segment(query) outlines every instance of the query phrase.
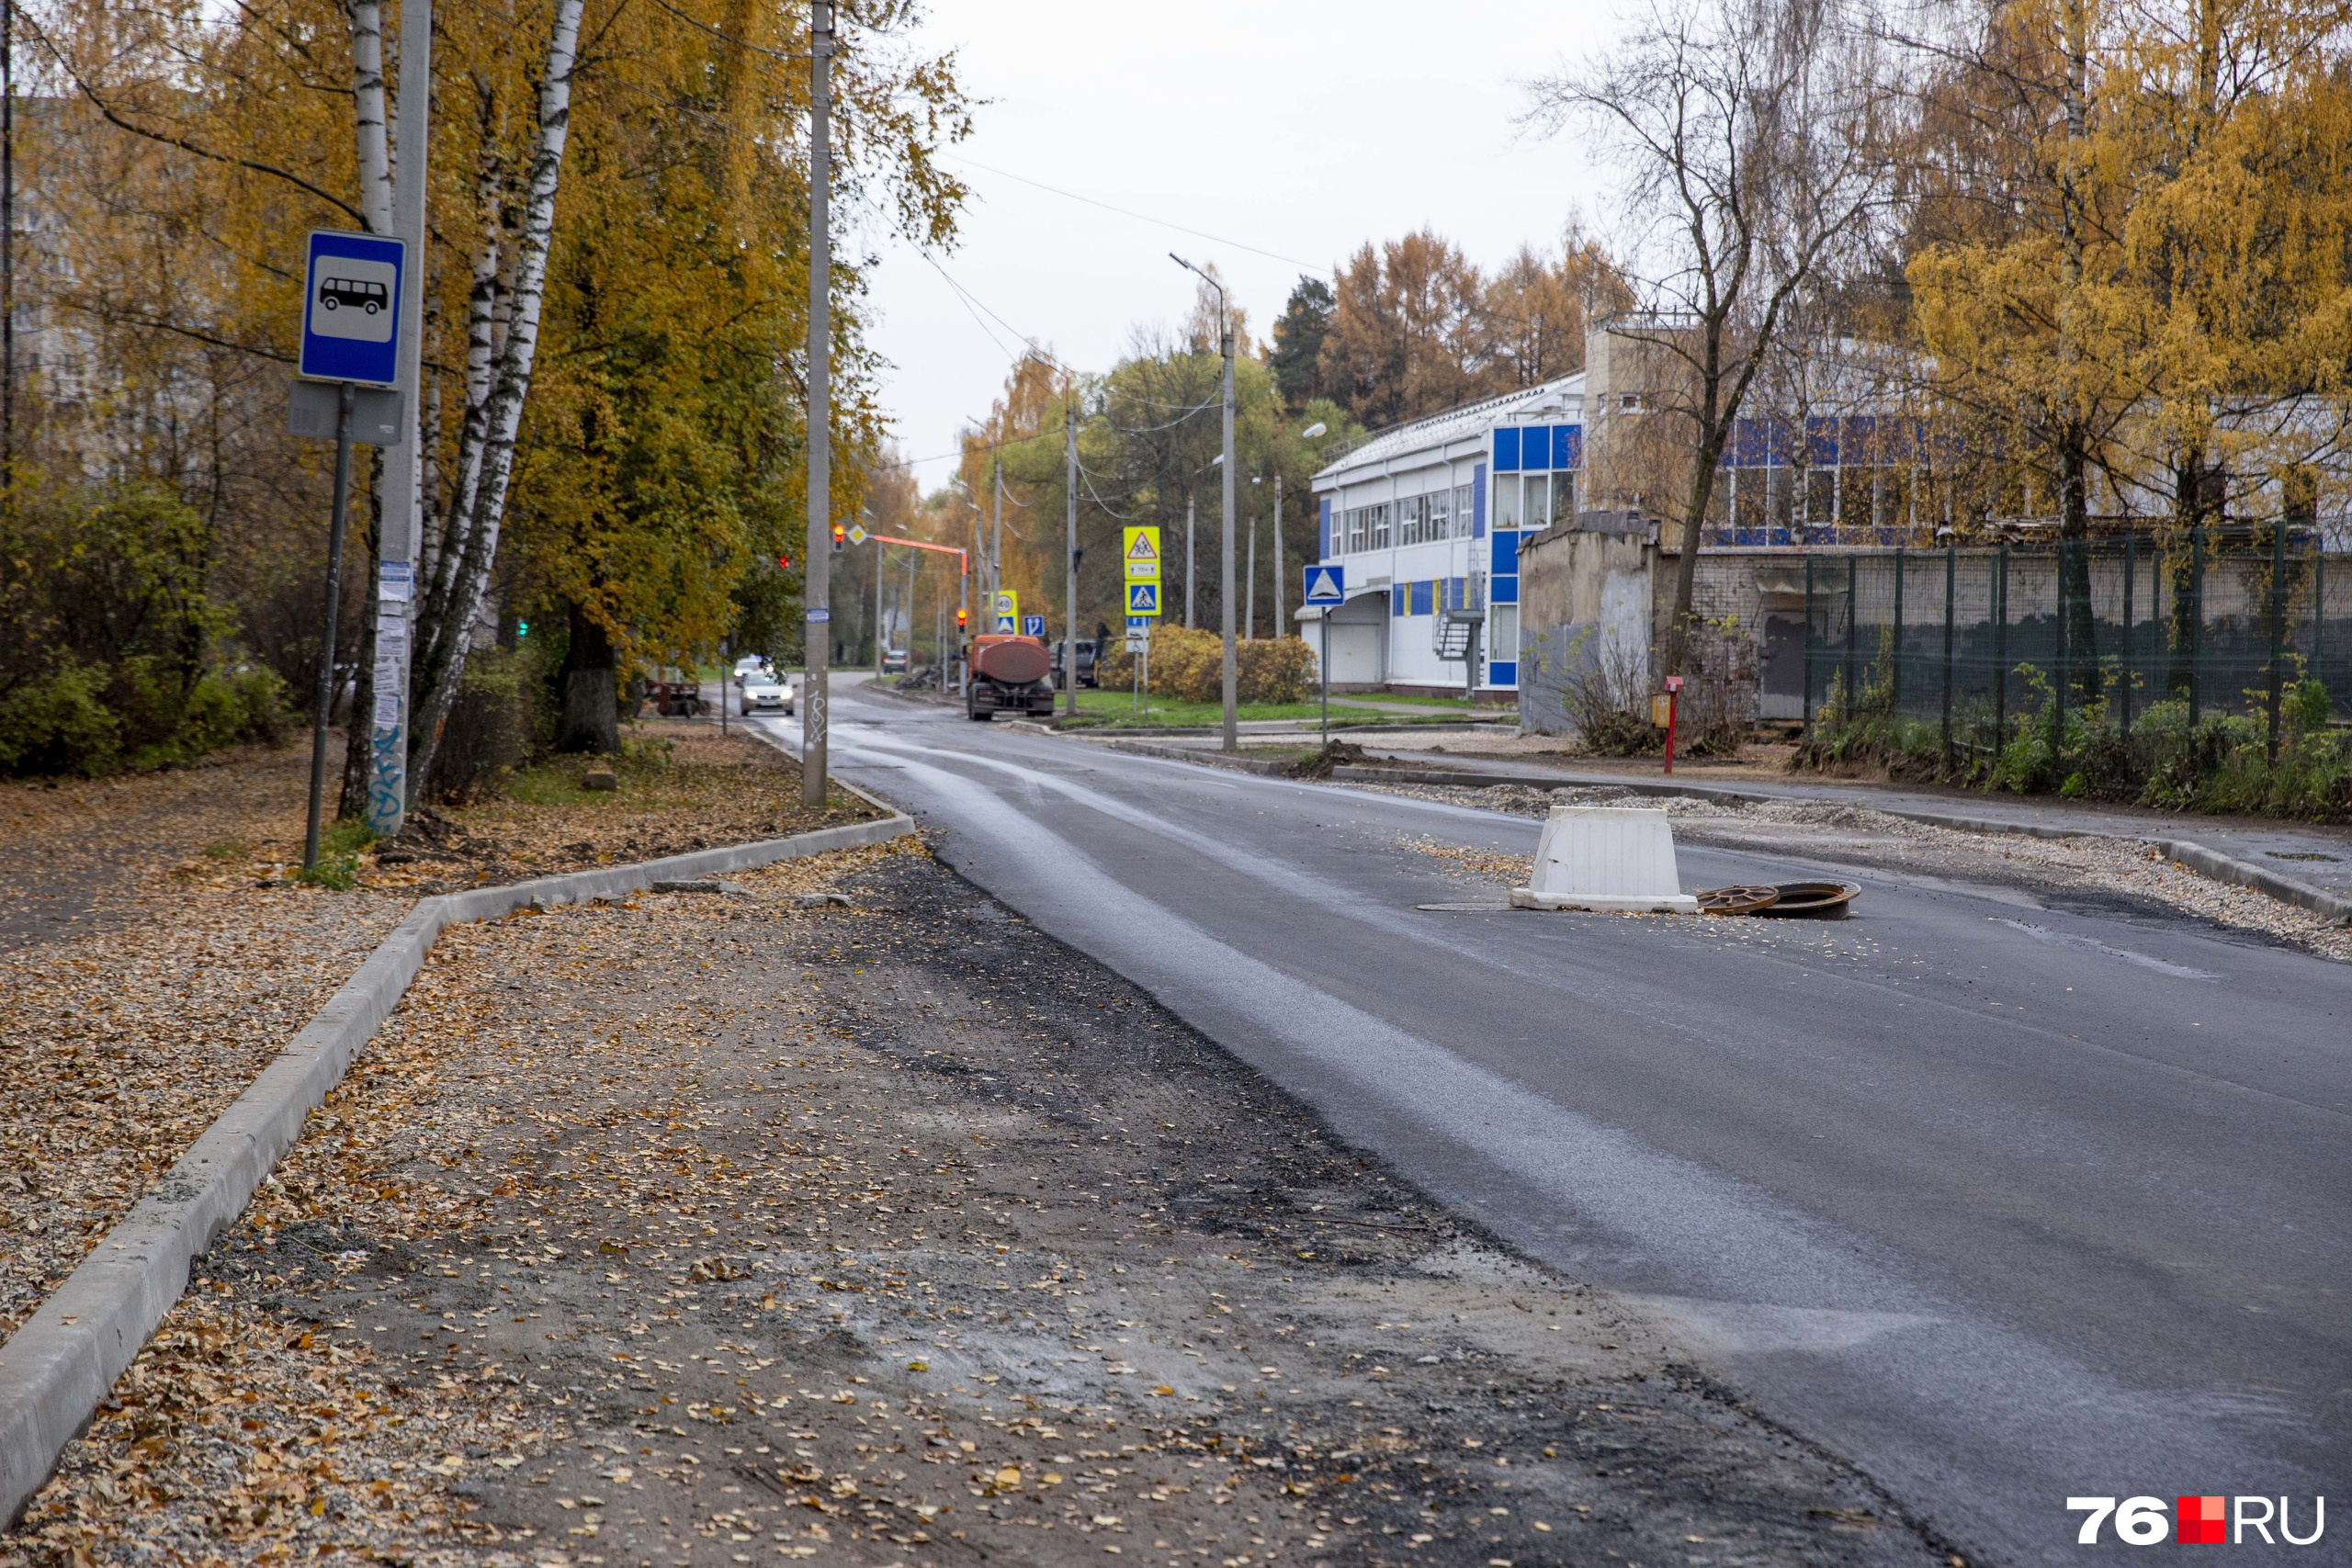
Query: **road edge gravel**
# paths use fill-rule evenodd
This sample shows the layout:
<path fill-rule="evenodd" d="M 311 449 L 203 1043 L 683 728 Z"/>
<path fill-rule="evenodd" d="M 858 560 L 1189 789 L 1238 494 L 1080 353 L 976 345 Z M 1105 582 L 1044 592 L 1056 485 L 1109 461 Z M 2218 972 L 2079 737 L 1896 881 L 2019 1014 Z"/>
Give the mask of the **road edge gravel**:
<path fill-rule="evenodd" d="M 878 820 L 422 899 L 288 1045 L 0 1348 L 0 1529 L 12 1528 L 119 1377 L 187 1287 L 194 1261 L 243 1208 L 410 985 L 440 932 L 448 926 L 499 918 L 528 907 L 547 908 L 643 891 L 658 881 L 687 881 L 888 840 L 917 832 L 913 818 L 860 789 L 852 792 L 889 814 Z"/>
<path fill-rule="evenodd" d="M 2223 853 L 2189 840 L 2100 832 L 1888 806 L 1826 795 L 1758 795 L 1724 787 L 1640 780 L 1610 780 L 1606 785 L 1639 795 L 1690 797 L 1736 805 L 1758 805 L 1794 798 L 1864 807 L 1889 816 L 1963 832 L 2053 839 L 2086 839 L 2154 845 L 2169 859 L 2208 878 L 2244 886 L 2342 923 L 2352 924 L 2352 900 Z M 1345 765 L 1333 768 L 1332 777 L 1340 782 L 1408 784 L 1477 788 L 1507 784 L 1538 788 L 1596 787 L 1587 782 L 1550 776 Z M 1170 747 L 1153 754 L 1172 755 L 1177 750 Z"/>

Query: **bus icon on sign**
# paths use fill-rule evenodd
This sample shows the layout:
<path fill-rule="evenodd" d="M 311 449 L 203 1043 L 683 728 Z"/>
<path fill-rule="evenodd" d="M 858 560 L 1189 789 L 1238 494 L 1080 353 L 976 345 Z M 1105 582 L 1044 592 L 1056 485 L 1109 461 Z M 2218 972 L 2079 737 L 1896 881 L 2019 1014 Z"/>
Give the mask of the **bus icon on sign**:
<path fill-rule="evenodd" d="M 379 281 L 327 275 L 322 277 L 319 288 L 319 303 L 326 310 L 332 312 L 345 308 L 358 309 L 372 317 L 390 308 L 390 294 L 384 284 Z"/>
<path fill-rule="evenodd" d="M 315 231 L 309 237 L 299 376 L 311 379 L 390 387 L 397 381 L 397 338 L 402 309 L 403 245 L 390 237 Z"/>

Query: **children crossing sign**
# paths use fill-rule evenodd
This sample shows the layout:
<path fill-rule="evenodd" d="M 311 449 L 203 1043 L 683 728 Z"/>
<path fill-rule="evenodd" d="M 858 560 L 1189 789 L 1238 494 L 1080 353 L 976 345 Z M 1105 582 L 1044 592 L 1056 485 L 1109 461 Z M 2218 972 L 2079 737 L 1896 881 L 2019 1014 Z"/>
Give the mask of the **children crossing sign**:
<path fill-rule="evenodd" d="M 1158 583 L 1161 579 L 1161 555 L 1159 546 L 1159 529 L 1156 526 L 1129 526 L 1123 530 L 1123 580 L 1131 584 L 1140 582 Z"/>

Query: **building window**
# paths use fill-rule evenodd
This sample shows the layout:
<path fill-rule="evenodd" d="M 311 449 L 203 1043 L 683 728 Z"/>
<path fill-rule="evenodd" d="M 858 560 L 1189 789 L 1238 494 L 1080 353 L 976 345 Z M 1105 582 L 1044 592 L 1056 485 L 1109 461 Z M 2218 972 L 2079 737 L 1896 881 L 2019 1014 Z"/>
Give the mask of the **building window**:
<path fill-rule="evenodd" d="M 1497 605 L 1490 613 L 1490 646 L 1487 655 L 1490 660 L 1516 662 L 1519 651 L 1519 612 L 1516 605 Z"/>
<path fill-rule="evenodd" d="M 1450 502 L 1452 492 L 1447 490 L 1439 490 L 1423 498 L 1427 512 L 1425 540 L 1441 541 L 1450 537 Z"/>
<path fill-rule="evenodd" d="M 1391 508 L 1385 503 L 1368 508 L 1370 529 L 1370 549 L 1384 549 L 1391 547 Z"/>
<path fill-rule="evenodd" d="M 1526 476 L 1523 481 L 1522 526 L 1532 529 L 1540 528 L 1549 520 L 1549 475 L 1534 474 Z"/>
<path fill-rule="evenodd" d="M 1573 519 L 1577 513 L 1576 497 L 1577 475 L 1571 472 L 1555 472 L 1552 477 L 1553 500 L 1552 517 L 1555 522 Z"/>
<path fill-rule="evenodd" d="M 1475 489 L 1471 486 L 1457 486 L 1453 492 L 1453 537 L 1473 537 L 1475 511 Z"/>
<path fill-rule="evenodd" d="M 1619 412 L 1623 413 L 1637 413 L 1642 412 L 1642 402 L 1639 393 L 1627 392 L 1620 395 Z"/>
<path fill-rule="evenodd" d="M 1515 474 L 1497 476 L 1494 484 L 1494 511 L 1492 525 L 1497 530 L 1515 529 L 1520 526 L 1521 510 L 1521 478 Z"/>

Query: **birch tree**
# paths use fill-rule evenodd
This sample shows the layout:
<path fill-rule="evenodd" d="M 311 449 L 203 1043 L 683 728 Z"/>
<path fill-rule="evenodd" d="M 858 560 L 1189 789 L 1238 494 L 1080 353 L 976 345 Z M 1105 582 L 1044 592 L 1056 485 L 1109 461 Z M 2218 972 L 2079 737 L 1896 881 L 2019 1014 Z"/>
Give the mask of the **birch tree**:
<path fill-rule="evenodd" d="M 537 129 L 519 229 L 504 337 L 478 419 L 470 407 L 458 464 L 460 484 L 441 542 L 436 579 L 418 615 L 416 652 L 412 676 L 411 804 L 430 775 L 439 736 L 465 668 L 468 645 L 494 569 L 519 425 L 535 366 L 548 264 L 570 123 L 573 72 L 577 66 L 582 0 L 557 0 L 538 93 Z"/>
<path fill-rule="evenodd" d="M 1541 130 L 1588 125 L 1622 171 L 1629 217 L 1622 247 L 1637 308 L 1611 329 L 1640 344 L 1645 359 L 1672 368 L 1651 389 L 1688 435 L 1689 465 L 1679 501 L 1680 545 L 1661 662 L 1667 673 L 1685 671 L 1689 658 L 1698 549 L 1736 418 L 1801 290 L 1823 273 L 1866 254 L 1889 194 L 1890 118 L 1895 107 L 1883 62 L 1861 19 L 1837 0 L 1665 0 L 1618 46 L 1581 68 L 1534 82 L 1528 120 Z"/>

